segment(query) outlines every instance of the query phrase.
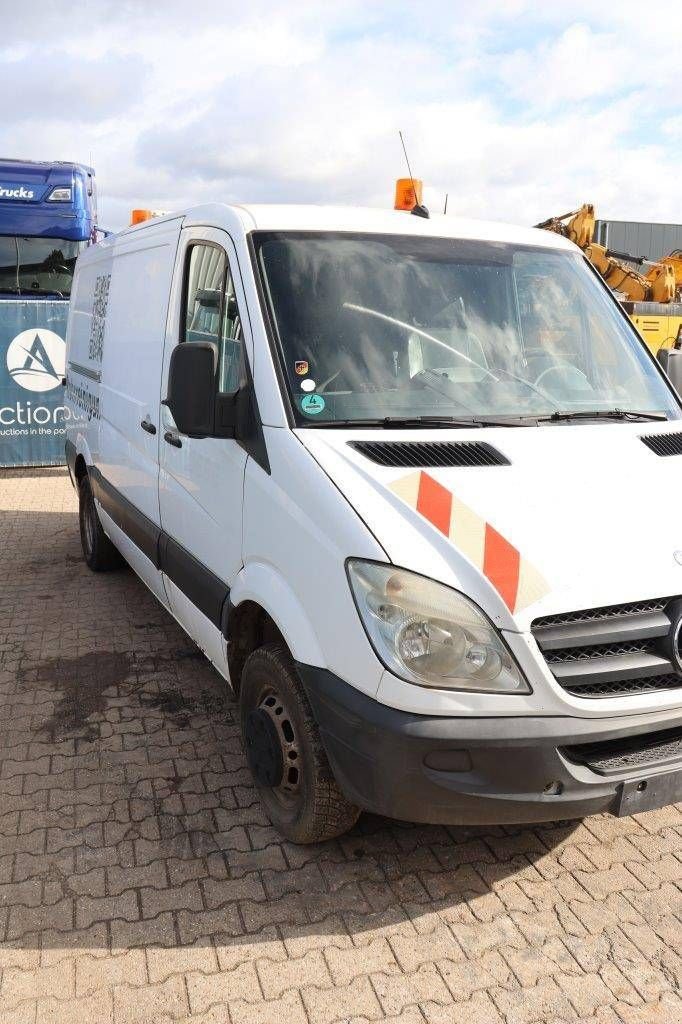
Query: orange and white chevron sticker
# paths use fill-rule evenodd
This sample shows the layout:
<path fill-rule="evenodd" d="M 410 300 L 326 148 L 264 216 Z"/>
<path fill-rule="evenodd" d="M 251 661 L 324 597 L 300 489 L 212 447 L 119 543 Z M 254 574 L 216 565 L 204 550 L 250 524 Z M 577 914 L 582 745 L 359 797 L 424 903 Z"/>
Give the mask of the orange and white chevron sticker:
<path fill-rule="evenodd" d="M 487 578 L 497 590 L 512 613 L 520 611 L 537 601 L 548 593 L 550 588 L 543 576 L 513 545 L 488 522 L 427 473 L 418 471 L 394 481 L 389 488 L 449 539 Z"/>

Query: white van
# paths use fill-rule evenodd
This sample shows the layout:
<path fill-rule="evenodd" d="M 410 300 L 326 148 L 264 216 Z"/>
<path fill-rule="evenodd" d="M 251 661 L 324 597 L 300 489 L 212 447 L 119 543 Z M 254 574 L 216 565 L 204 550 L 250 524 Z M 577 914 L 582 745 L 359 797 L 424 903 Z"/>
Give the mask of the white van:
<path fill-rule="evenodd" d="M 295 842 L 317 841 L 348 830 L 363 809 L 402 819 L 435 823 L 511 823 L 573 818 L 600 811 L 628 814 L 682 799 L 682 528 L 674 511 L 682 501 L 682 414 L 678 397 L 611 294 L 572 243 L 545 232 L 447 218 L 358 209 L 209 205 L 144 223 L 105 240 L 78 257 L 71 302 L 67 352 L 68 466 L 79 495 L 82 545 L 89 568 L 100 572 L 124 558 L 210 659 L 239 701 L 246 757 L 273 825 Z"/>

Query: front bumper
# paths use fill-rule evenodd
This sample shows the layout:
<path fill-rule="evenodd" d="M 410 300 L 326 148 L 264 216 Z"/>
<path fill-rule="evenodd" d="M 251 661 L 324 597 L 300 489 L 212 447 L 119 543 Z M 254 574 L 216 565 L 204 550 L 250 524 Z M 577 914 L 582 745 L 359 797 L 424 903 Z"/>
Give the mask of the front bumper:
<path fill-rule="evenodd" d="M 682 729 L 682 708 L 662 713 L 601 719 L 581 719 L 564 716 L 544 717 L 451 718 L 412 714 L 382 705 L 326 670 L 301 664 L 297 665 L 338 784 L 346 796 L 363 809 L 397 819 L 436 824 L 493 824 L 535 822 L 577 818 L 601 812 L 631 813 L 682 798 L 682 748 L 666 760 L 626 765 L 622 770 L 599 771 L 575 754 L 576 749 L 665 731 L 666 736 Z"/>

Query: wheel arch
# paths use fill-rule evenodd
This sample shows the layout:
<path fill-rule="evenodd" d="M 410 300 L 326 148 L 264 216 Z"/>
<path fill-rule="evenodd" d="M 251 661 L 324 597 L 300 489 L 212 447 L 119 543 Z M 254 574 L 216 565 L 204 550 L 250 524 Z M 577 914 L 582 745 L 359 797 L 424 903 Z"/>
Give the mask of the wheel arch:
<path fill-rule="evenodd" d="M 86 476 L 88 471 L 86 462 L 83 454 L 77 454 L 74 465 L 74 474 L 76 487 L 79 485 L 84 476 Z"/>
<path fill-rule="evenodd" d="M 228 643 L 228 655 L 231 683 L 238 694 L 243 666 L 248 655 L 266 642 L 282 642 L 295 661 L 325 667 L 325 661 L 317 636 L 300 601 L 286 580 L 271 566 L 256 564 L 243 569 L 230 593 L 223 617 L 223 632 Z"/>

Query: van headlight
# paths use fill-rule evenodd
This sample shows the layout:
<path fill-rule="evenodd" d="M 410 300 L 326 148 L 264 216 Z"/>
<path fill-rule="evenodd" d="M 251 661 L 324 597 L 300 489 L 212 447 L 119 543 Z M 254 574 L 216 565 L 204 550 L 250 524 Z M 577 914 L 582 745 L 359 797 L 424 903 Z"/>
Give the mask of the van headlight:
<path fill-rule="evenodd" d="M 530 688 L 498 632 L 478 607 L 461 594 L 441 584 L 413 573 L 387 565 L 353 559 L 347 562 L 348 576 L 360 616 L 374 650 L 389 671 L 412 683 L 435 688 L 485 692 L 528 693 Z"/>

